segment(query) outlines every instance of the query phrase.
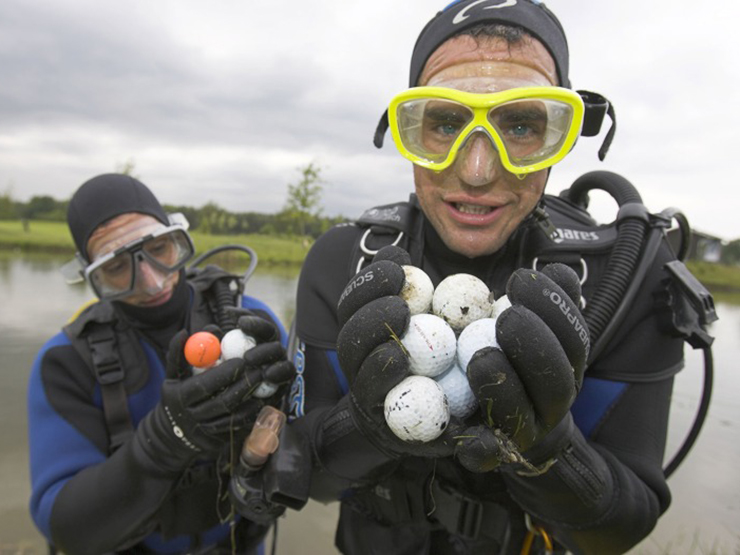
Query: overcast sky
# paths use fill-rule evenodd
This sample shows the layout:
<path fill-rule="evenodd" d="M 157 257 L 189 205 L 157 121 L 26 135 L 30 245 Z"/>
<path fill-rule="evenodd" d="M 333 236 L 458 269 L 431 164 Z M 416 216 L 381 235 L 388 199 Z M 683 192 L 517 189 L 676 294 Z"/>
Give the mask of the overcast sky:
<path fill-rule="evenodd" d="M 200 206 L 211 200 L 233 211 L 277 212 L 285 203 L 287 184 L 299 180 L 298 168 L 313 161 L 323 169 L 325 214 L 357 217 L 366 207 L 404 199 L 412 189 L 410 164 L 398 154 L 388 136 L 385 149 L 375 150 L 371 140 L 378 119 L 391 97 L 406 88 L 410 53 L 420 29 L 448 0 L 284 0 L 0 0 L 0 189 L 23 201 L 37 194 L 67 199 L 84 180 L 134 161 L 136 174 L 166 203 Z M 602 137 L 581 139 L 572 154 L 553 170 L 547 191 L 557 193 L 585 171 L 604 169 L 621 173 L 636 185 L 652 212 L 672 206 L 682 209 L 694 228 L 729 240 L 740 237 L 737 213 L 740 183 L 737 175 L 740 86 L 740 43 L 736 2 L 552 0 L 546 4 L 560 17 L 570 40 L 572 86 L 601 92 L 615 103 L 619 128 L 605 163 L 596 158 Z M 615 206 L 598 198 L 594 209 L 600 222 L 613 220 Z"/>

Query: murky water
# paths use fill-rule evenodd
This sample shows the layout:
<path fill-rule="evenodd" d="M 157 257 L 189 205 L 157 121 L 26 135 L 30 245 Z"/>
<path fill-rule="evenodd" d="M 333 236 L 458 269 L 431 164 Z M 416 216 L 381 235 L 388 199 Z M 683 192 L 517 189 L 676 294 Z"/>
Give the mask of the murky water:
<path fill-rule="evenodd" d="M 29 369 L 38 349 L 83 304 L 93 297 L 86 287 L 66 287 L 57 270 L 61 259 L 50 257 L 21 257 L 0 253 L 0 420 L 4 424 L 0 430 L 0 555 L 20 553 L 31 555 L 45 553 L 45 542 L 35 529 L 28 514 L 29 484 L 26 427 L 26 388 Z M 740 549 L 740 477 L 740 405 L 735 397 L 740 389 L 740 373 L 737 368 L 740 357 L 740 306 L 718 303 L 719 320 L 710 330 L 714 336 L 715 384 L 713 400 L 704 429 L 689 457 L 670 480 L 673 494 L 673 504 L 651 536 L 633 550 L 633 554 L 737 554 Z M 325 506 L 310 502 L 304 510 L 280 519 L 277 552 L 281 555 L 298 555 L 306 552 L 334 554 L 333 537 L 337 513 L 336 504 Z M 678 448 L 690 426 L 698 405 L 703 379 L 701 354 L 687 349 L 687 369 L 679 374 L 674 394 L 669 435 L 669 457 Z M 274 273 L 259 268 L 248 284 L 248 292 L 270 304 L 284 321 L 289 322 L 293 315 L 296 280 L 295 272 Z"/>

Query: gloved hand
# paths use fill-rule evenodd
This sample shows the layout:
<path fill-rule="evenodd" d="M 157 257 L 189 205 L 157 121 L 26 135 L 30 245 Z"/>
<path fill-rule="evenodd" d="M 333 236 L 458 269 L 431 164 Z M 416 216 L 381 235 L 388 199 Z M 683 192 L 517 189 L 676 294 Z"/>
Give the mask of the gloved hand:
<path fill-rule="evenodd" d="M 462 465 L 473 472 L 490 471 L 503 462 L 524 461 L 518 453 L 524 453 L 539 443 L 566 416 L 581 386 L 589 349 L 589 335 L 585 320 L 579 310 L 580 284 L 576 272 L 562 264 L 551 264 L 539 271 L 520 269 L 513 274 L 507 284 L 507 296 L 513 305 L 498 317 L 496 328 L 497 339 L 501 349 L 485 348 L 475 353 L 467 368 L 468 379 L 480 405 L 484 425 L 469 428 L 464 432 L 455 452 Z"/>
<path fill-rule="evenodd" d="M 171 339 L 167 356 L 166 373 L 160 401 L 142 421 L 137 431 L 140 447 L 164 468 L 175 471 L 181 470 L 198 454 L 218 451 L 232 441 L 239 446 L 252 427 L 257 415 L 267 400 L 253 398 L 252 393 L 261 380 L 267 378 L 279 383 L 293 376 L 293 365 L 285 360 L 285 351 L 278 342 L 262 343 L 246 352 L 243 358 L 227 360 L 198 375 L 191 376 L 187 362 L 184 357 L 184 345 L 189 335 L 186 330 L 182 330 Z M 259 339 L 266 336 L 268 327 L 254 320 L 265 320 L 252 316 L 244 316 L 244 330 Z M 218 335 L 220 330 L 209 328 Z"/>
<path fill-rule="evenodd" d="M 280 341 L 280 332 L 274 323 L 253 313 L 247 309 L 237 308 L 230 310 L 238 316 L 237 327 L 245 334 L 253 337 L 258 345 L 253 349 L 259 349 L 261 359 L 249 358 L 257 363 L 262 360 L 261 364 L 248 365 L 246 369 L 246 377 L 248 381 L 256 386 L 264 380 L 279 386 L 278 391 L 264 401 L 277 408 L 296 374 L 295 368 L 292 362 L 287 360 L 287 354 Z"/>
<path fill-rule="evenodd" d="M 353 421 L 362 434 L 380 450 L 392 458 L 407 455 L 430 457 L 450 456 L 454 449 L 454 437 L 461 429 L 459 422 L 454 418 L 440 437 L 428 443 L 402 441 L 392 432 L 385 422 L 384 401 L 388 392 L 409 375 L 409 360 L 398 340 L 408 329 L 410 314 L 408 306 L 399 296 L 405 277 L 401 264 L 410 264 L 409 255 L 397 246 L 382 248 L 374 258 L 372 263 L 358 273 L 346 287 L 340 299 L 337 312 L 341 328 L 337 341 L 337 353 L 340 364 L 350 383 L 349 406 Z"/>

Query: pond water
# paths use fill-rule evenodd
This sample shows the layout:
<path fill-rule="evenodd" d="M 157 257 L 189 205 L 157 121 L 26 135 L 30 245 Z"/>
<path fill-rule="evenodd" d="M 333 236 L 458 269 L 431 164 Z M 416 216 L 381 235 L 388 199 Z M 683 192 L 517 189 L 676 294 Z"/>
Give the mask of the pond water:
<path fill-rule="evenodd" d="M 93 297 L 85 286 L 66 286 L 58 271 L 61 260 L 55 257 L 0 254 L 0 421 L 4 424 L 0 430 L 0 555 L 45 553 L 45 543 L 32 524 L 28 512 L 29 485 L 26 418 L 26 391 L 29 369 L 39 348 L 81 306 Z M 714 336 L 715 384 L 713 399 L 704 428 L 688 458 L 670 479 L 674 502 L 652 535 L 633 550 L 632 554 L 737 554 L 740 549 L 740 477 L 740 406 L 735 397 L 740 388 L 740 374 L 737 369 L 740 352 L 740 306 L 721 302 L 716 306 L 720 319 L 710 330 Z M 336 504 L 325 506 L 312 502 L 300 513 L 292 513 L 280 520 L 277 552 L 281 555 L 296 555 L 308 552 L 334 554 L 333 535 L 337 515 Z M 678 449 L 693 421 L 702 391 L 703 367 L 701 353 L 687 348 L 687 367 L 678 375 L 672 404 L 667 460 Z M 247 285 L 247 292 L 267 302 L 287 324 L 292 319 L 297 277 L 296 271 L 279 271 L 259 268 Z"/>

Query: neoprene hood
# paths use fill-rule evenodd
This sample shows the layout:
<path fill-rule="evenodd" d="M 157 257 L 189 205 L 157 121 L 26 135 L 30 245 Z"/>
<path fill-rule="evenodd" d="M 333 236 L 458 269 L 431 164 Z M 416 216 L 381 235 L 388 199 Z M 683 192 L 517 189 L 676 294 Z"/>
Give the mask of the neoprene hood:
<path fill-rule="evenodd" d="M 500 24 L 520 27 L 542 43 L 548 50 L 555 62 L 560 86 L 570 88 L 568 73 L 569 65 L 569 54 L 567 40 L 563 29 L 557 18 L 542 2 L 530 0 L 457 0 L 438 13 L 423 29 L 418 38 L 412 54 L 409 83 L 410 87 L 418 86 L 418 80 L 429 57 L 445 41 L 465 30 L 480 24 Z"/>
<path fill-rule="evenodd" d="M 89 262 L 89 257 L 86 249 L 88 240 L 95 229 L 107 221 L 122 214 L 134 212 L 149 215 L 160 221 L 165 225 L 169 225 L 169 220 L 164 209 L 149 188 L 138 180 L 130 176 L 122 174 L 104 174 L 95 177 L 82 184 L 74 194 L 70 201 L 67 213 L 67 222 L 79 253 Z"/>

